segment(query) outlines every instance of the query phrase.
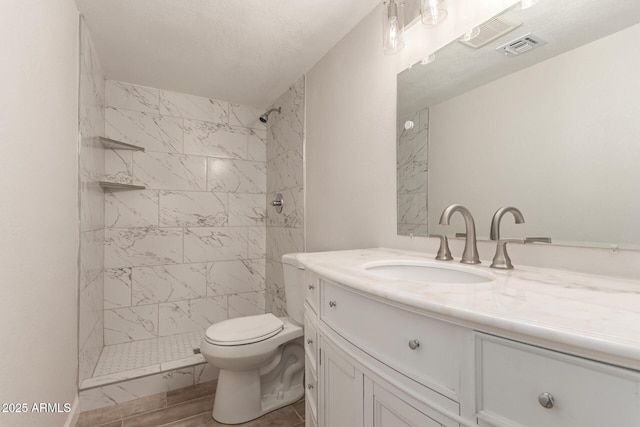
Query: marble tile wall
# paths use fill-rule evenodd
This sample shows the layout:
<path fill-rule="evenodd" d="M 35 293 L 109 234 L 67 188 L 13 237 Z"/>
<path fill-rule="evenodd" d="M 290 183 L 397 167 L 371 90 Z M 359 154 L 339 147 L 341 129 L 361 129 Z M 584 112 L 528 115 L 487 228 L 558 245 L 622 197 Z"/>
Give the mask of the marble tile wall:
<path fill-rule="evenodd" d="M 102 189 L 97 184 L 104 174 L 104 150 L 100 144 L 97 137 L 104 134 L 104 113 L 105 85 L 102 69 L 85 22 L 80 19 L 80 50 L 79 123 L 80 137 L 79 160 L 80 244 L 79 289 L 79 382 L 91 376 L 99 358 L 103 345 L 103 280 L 104 260 L 103 253 L 104 231 L 104 198 Z"/>
<path fill-rule="evenodd" d="M 413 122 L 414 127 L 410 129 L 398 128 L 397 160 L 398 228 L 398 235 L 407 235 L 426 236 L 428 232 L 427 216 L 428 136 L 429 114 L 428 109 L 423 109 L 406 119 Z M 400 124 L 404 124 L 406 120 L 399 120 Z"/>
<path fill-rule="evenodd" d="M 278 214 L 272 206 L 267 206 L 266 227 L 266 310 L 279 316 L 286 315 L 286 303 L 281 256 L 287 253 L 304 251 L 304 173 L 303 165 L 304 145 L 304 94 L 305 82 L 303 76 L 274 103 L 272 107 L 282 107 L 281 113 L 272 113 L 267 124 L 267 201 L 273 200 L 278 192 L 283 195 L 283 212 Z"/>
<path fill-rule="evenodd" d="M 165 90 L 138 86 L 116 81 L 106 81 L 105 133 L 107 137 L 144 147 L 146 151 L 107 150 L 105 158 L 105 171 L 108 180 L 144 185 L 147 189 L 131 191 L 113 191 L 105 193 L 104 272 L 104 341 L 109 345 L 200 330 L 226 318 L 265 313 L 265 237 L 265 216 L 267 185 L 266 127 L 257 119 L 264 110 Z"/>

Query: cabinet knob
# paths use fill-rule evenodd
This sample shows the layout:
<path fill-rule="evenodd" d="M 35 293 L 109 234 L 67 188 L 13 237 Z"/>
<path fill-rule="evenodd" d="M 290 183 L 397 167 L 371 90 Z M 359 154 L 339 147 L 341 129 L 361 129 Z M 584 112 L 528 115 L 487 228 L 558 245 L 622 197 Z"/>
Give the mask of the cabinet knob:
<path fill-rule="evenodd" d="M 336 301 L 329 301 L 329 305 L 331 308 L 335 308 L 337 305 Z"/>
<path fill-rule="evenodd" d="M 313 340 L 310 338 L 307 339 L 307 344 L 309 344 L 309 345 L 313 343 Z"/>
<path fill-rule="evenodd" d="M 308 287 L 309 290 L 312 290 L 316 287 L 312 284 L 309 284 Z"/>
<path fill-rule="evenodd" d="M 314 385 L 312 384 L 308 384 L 307 387 L 310 391 L 311 390 L 314 388 Z"/>
<path fill-rule="evenodd" d="M 550 393 L 544 392 L 545 393 L 541 393 L 538 397 L 538 403 L 545 408 L 549 408 L 547 409 L 553 408 L 555 402 L 555 398 Z"/>
<path fill-rule="evenodd" d="M 409 348 L 412 350 L 416 350 L 420 345 L 420 344 L 419 340 L 410 340 L 408 343 Z"/>

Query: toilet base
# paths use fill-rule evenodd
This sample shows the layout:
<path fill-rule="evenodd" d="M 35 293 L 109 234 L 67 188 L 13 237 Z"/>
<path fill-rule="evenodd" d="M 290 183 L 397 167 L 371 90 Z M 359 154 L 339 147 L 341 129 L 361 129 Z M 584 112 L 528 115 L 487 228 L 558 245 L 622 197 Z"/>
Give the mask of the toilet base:
<path fill-rule="evenodd" d="M 259 417 L 267 413 L 296 402 L 304 396 L 303 376 L 304 372 L 304 348 L 297 341 L 283 346 L 282 352 L 278 354 L 279 360 L 269 372 L 258 369 L 246 371 L 240 371 L 220 370 L 212 415 L 215 420 L 224 424 L 237 424 L 244 423 Z"/>

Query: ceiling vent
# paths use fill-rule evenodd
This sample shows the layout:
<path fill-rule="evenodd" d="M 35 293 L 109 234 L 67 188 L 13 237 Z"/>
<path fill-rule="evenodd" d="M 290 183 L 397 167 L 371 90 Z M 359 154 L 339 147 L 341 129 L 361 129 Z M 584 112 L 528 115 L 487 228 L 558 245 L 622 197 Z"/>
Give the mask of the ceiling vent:
<path fill-rule="evenodd" d="M 460 42 L 475 49 L 477 49 L 510 32 L 522 25 L 522 22 L 506 14 L 503 14 L 481 25 L 479 35 L 467 41 L 460 40 Z"/>
<path fill-rule="evenodd" d="M 499 52 L 507 56 L 517 56 L 532 50 L 546 44 L 546 42 L 533 34 L 529 33 L 515 40 L 513 40 L 495 49 Z"/>

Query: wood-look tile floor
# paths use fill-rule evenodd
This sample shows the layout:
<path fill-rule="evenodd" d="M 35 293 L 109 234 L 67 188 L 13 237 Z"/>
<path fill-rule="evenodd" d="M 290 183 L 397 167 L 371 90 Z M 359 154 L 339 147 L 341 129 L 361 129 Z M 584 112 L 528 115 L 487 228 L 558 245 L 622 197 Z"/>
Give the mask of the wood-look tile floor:
<path fill-rule="evenodd" d="M 229 425 L 219 423 L 213 420 L 211 413 L 213 406 L 214 397 L 210 395 L 205 397 L 198 397 L 188 400 L 181 400 L 173 402 L 168 398 L 166 407 L 103 424 L 98 425 L 94 427 L 224 427 Z M 247 423 L 234 425 L 244 427 L 304 427 L 304 412 L 305 404 L 303 399 L 291 405 L 279 409 Z"/>

